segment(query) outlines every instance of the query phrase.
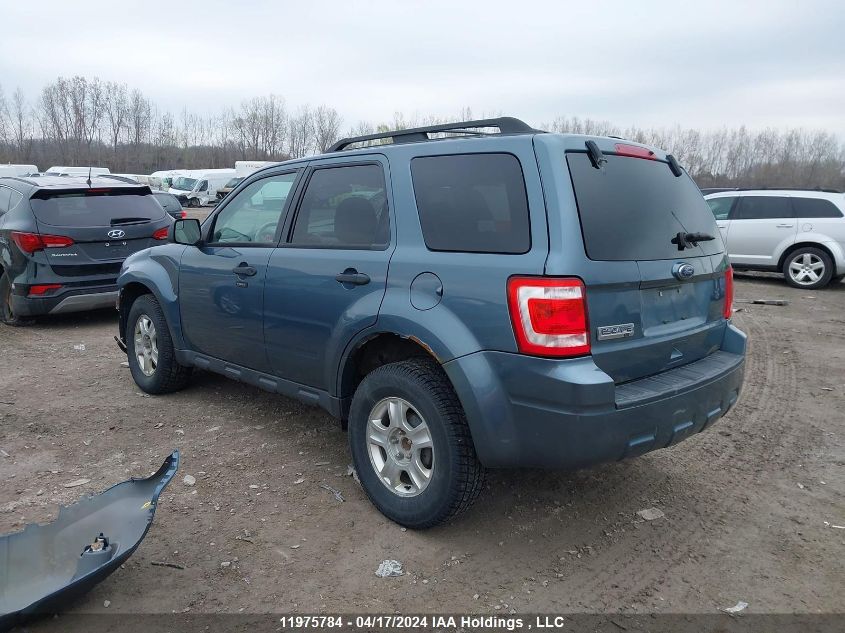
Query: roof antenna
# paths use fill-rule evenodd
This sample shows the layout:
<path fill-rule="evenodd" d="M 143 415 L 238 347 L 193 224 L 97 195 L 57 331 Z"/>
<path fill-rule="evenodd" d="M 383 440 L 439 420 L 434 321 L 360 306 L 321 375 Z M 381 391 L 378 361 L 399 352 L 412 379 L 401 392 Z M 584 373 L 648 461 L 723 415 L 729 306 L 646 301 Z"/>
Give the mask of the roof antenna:
<path fill-rule="evenodd" d="M 87 184 L 89 187 L 90 188 L 92 183 L 91 182 L 91 174 L 92 168 L 93 167 L 89 166 L 89 172 L 87 180 Z"/>

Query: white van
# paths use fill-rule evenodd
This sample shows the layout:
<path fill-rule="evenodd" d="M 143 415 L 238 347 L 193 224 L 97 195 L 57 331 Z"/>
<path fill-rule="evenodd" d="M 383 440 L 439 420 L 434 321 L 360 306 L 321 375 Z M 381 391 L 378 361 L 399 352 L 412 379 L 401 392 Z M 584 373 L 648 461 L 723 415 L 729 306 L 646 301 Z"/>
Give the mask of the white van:
<path fill-rule="evenodd" d="M 204 206 L 216 200 L 217 190 L 225 185 L 235 174 L 235 169 L 208 169 L 204 170 L 189 170 L 173 179 L 169 192 L 177 197 L 184 206 L 193 207 Z"/>
<path fill-rule="evenodd" d="M 88 175 L 95 176 L 106 175 L 110 174 L 110 170 L 108 168 L 87 166 L 54 166 L 47 170 L 46 175 L 55 176 L 83 176 L 87 177 Z"/>
<path fill-rule="evenodd" d="M 171 170 L 164 170 L 156 171 L 151 174 L 151 177 L 158 177 L 161 181 L 161 189 L 164 191 L 168 191 L 171 186 L 174 179 L 179 176 L 186 175 L 189 170 L 179 169 L 175 169 Z"/>
<path fill-rule="evenodd" d="M 11 177 L 25 176 L 40 173 L 36 165 L 28 164 L 30 165 L 22 164 L 8 164 L 4 165 L 0 164 L 0 177 L 6 176 Z"/>

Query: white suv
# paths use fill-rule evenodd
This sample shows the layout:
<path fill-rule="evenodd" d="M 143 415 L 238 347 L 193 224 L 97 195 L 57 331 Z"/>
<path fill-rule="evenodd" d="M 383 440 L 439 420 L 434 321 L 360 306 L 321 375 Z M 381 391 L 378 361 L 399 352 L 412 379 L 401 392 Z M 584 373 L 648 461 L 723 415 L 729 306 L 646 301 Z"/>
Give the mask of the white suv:
<path fill-rule="evenodd" d="M 713 211 L 734 269 L 758 270 L 782 272 L 791 286 L 809 289 L 824 287 L 832 280 L 839 281 L 845 276 L 845 194 L 834 191 L 774 189 L 728 190 L 704 196 Z"/>

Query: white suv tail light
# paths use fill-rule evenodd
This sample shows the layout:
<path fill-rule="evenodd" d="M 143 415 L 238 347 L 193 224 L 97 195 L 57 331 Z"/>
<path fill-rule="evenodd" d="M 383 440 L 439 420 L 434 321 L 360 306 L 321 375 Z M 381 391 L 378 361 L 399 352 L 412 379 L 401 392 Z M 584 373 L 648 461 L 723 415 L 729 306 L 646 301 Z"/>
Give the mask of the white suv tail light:
<path fill-rule="evenodd" d="M 588 355 L 591 349 L 587 314 L 585 288 L 581 279 L 569 278 L 514 277 L 508 280 L 508 306 L 518 346 L 520 353 L 540 356 L 565 357 Z"/>

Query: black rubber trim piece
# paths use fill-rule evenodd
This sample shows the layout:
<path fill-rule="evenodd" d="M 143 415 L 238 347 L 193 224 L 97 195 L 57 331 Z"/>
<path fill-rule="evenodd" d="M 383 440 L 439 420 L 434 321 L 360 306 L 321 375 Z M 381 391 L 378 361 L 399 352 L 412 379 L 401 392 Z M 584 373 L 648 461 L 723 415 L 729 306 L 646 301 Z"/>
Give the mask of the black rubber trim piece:
<path fill-rule="evenodd" d="M 616 386 L 615 404 L 617 409 L 636 406 L 660 399 L 673 396 L 715 379 L 742 364 L 744 356 L 723 351 L 717 351 L 703 359 L 651 376 Z"/>

